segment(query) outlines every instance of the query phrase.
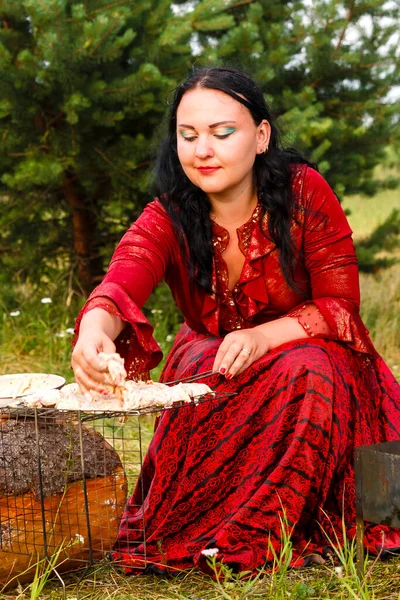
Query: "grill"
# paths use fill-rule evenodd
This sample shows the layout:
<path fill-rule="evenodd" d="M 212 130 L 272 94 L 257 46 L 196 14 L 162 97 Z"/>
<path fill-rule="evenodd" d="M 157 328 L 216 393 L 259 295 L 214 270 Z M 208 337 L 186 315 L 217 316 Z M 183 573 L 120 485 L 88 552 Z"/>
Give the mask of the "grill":
<path fill-rule="evenodd" d="M 109 554 L 115 541 L 126 500 L 136 487 L 136 498 L 143 498 L 140 475 L 144 454 L 153 429 L 154 413 L 159 413 L 160 409 L 151 408 L 138 411 L 96 412 L 63 411 L 52 408 L 32 408 L 19 406 L 0 409 L 0 584 L 10 587 L 18 582 L 32 581 L 38 561 L 46 559 L 54 566 L 55 573 L 63 583 L 61 573 L 99 563 Z M 146 534 L 144 521 L 138 521 L 139 533 L 134 546 L 143 548 L 143 569 L 146 565 Z M 208 394 L 190 403 L 212 402 L 232 394 Z M 179 410 L 183 404 L 165 410 Z"/>

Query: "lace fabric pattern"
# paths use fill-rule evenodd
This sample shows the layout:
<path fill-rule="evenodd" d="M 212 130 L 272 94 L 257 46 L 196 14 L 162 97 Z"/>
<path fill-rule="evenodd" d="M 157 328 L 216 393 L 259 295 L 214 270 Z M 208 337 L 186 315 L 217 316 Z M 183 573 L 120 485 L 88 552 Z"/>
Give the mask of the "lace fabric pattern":
<path fill-rule="evenodd" d="M 307 303 L 289 312 L 286 316 L 294 318 L 301 324 L 309 337 L 321 337 L 334 340 L 335 336 L 326 320 L 316 305 L 312 303 Z"/>
<path fill-rule="evenodd" d="M 223 257 L 223 253 L 227 249 L 230 239 L 229 232 L 219 224 L 213 221 L 213 239 L 215 270 L 215 281 L 219 295 L 220 309 L 220 328 L 225 331 L 230 331 L 252 326 L 251 322 L 247 322 L 238 309 L 236 299 L 239 289 L 239 281 L 231 291 L 229 287 L 229 275 L 227 265 Z M 254 227 L 259 226 L 262 209 L 261 205 L 257 204 L 250 219 L 237 230 L 238 241 L 239 249 L 246 258 L 250 249 L 252 234 Z"/>
<path fill-rule="evenodd" d="M 254 325 L 247 322 L 237 309 L 236 298 L 239 288 L 238 284 L 230 291 L 229 286 L 229 278 L 228 269 L 222 253 L 227 249 L 230 239 L 229 232 L 220 225 L 213 221 L 213 241 L 216 276 L 220 298 L 221 328 L 226 331 L 231 331 L 245 327 L 250 327 Z M 285 315 L 297 319 L 304 329 L 309 337 L 318 337 L 335 338 L 332 330 L 315 304 L 309 303 L 296 308 Z M 258 203 L 250 219 L 237 230 L 239 248 L 246 259 L 250 251 L 254 228 L 259 227 L 262 211 L 262 205 Z M 265 214 L 261 227 L 266 227 L 268 216 Z"/>

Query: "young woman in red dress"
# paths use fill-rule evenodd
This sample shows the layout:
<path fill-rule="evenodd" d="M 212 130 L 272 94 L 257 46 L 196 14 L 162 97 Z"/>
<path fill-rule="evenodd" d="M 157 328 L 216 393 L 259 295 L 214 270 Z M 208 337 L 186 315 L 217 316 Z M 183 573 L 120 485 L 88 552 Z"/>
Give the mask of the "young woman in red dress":
<path fill-rule="evenodd" d="M 213 369 L 214 373 L 206 382 L 218 392 L 236 392 L 236 396 L 163 412 L 143 465 L 141 487 L 128 499 L 113 557 L 131 573 L 143 566 L 142 527 L 145 522 L 147 562 L 155 569 L 207 567 L 204 549 L 218 548 L 218 559 L 238 570 L 254 570 L 272 559 L 271 547 L 279 554 L 283 513 L 292 534 L 294 564 L 304 564 L 307 556 L 322 555 L 328 543 L 323 531 L 341 536 L 343 518 L 350 537 L 355 535 L 355 490 L 353 464 L 355 446 L 400 438 L 400 387 L 373 346 L 359 313 L 359 289 L 357 263 L 350 228 L 338 200 L 324 178 L 294 150 L 280 147 L 277 130 L 261 91 L 247 74 L 230 68 L 197 69 L 177 88 L 170 112 L 168 133 L 160 148 L 156 169 L 157 199 L 149 203 L 118 245 L 104 280 L 92 294 L 78 319 L 79 334 L 72 361 L 76 379 L 83 391 L 102 388 L 105 379 L 97 364 L 97 353 L 119 351 L 125 360 L 129 378 L 144 377 L 161 360 L 161 353 L 141 308 L 154 288 L 164 277 L 185 320 L 168 355 L 161 380 L 165 382 Z M 380 526 L 366 528 L 366 546 L 372 551 L 400 547 L 400 532 Z"/>

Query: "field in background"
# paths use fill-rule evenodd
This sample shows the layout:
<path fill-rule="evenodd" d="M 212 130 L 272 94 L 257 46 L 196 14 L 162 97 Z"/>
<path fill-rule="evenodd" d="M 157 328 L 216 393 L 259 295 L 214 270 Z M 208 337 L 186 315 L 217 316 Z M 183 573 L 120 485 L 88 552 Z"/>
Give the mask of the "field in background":
<path fill-rule="evenodd" d="M 360 273 L 361 298 L 361 314 L 377 349 L 398 378 L 400 377 L 400 263 L 386 269 L 384 269 L 373 275 Z M 360 240 L 369 236 L 376 227 L 384 222 L 393 209 L 400 209 L 400 189 L 383 191 L 373 197 L 355 196 L 345 198 L 343 205 L 346 211 L 350 211 L 348 218 L 354 234 L 354 239 L 356 243 Z M 400 260 L 400 246 L 397 253 Z"/>

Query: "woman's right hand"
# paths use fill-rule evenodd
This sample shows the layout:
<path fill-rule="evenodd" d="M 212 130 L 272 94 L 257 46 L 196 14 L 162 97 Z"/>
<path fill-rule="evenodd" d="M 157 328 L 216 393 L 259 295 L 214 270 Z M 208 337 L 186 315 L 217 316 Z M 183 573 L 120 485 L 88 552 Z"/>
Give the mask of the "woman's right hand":
<path fill-rule="evenodd" d="M 99 367 L 98 356 L 99 352 L 114 353 L 116 350 L 115 344 L 107 334 L 100 330 L 92 330 L 85 332 L 81 332 L 72 354 L 72 359 L 71 363 L 74 371 L 75 379 L 82 393 L 86 393 L 92 390 L 100 391 L 104 389 L 105 383 L 105 372 Z"/>

